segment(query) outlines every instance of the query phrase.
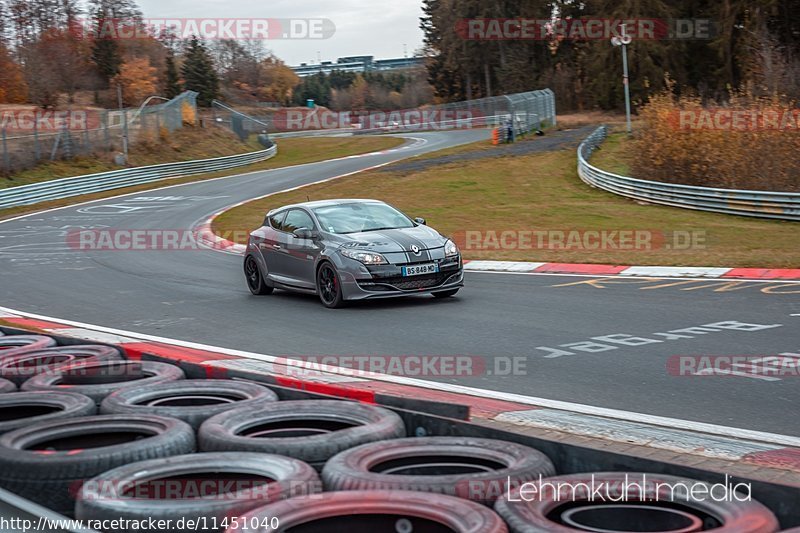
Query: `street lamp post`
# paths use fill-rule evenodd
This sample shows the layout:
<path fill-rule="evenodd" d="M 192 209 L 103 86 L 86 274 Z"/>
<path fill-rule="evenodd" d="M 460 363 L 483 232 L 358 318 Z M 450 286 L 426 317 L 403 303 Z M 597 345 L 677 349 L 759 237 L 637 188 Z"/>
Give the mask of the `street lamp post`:
<path fill-rule="evenodd" d="M 621 36 L 615 36 L 610 40 L 614 46 L 621 46 L 622 50 L 623 70 L 623 81 L 625 97 L 627 133 L 630 135 L 632 133 L 631 118 L 630 90 L 629 85 L 629 80 L 627 56 L 627 45 L 631 43 L 632 39 L 626 32 L 626 25 L 621 23 Z"/>

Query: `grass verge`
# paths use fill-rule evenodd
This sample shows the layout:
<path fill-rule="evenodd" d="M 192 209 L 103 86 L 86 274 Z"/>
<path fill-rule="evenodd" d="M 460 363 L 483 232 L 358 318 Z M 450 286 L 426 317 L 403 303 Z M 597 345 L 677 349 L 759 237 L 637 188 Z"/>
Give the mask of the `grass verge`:
<path fill-rule="evenodd" d="M 800 265 L 800 245 L 797 223 L 754 219 L 651 205 L 645 205 L 589 187 L 577 177 L 575 152 L 570 149 L 505 158 L 489 157 L 470 161 L 468 165 L 450 163 L 405 173 L 392 170 L 391 166 L 261 199 L 226 212 L 215 220 L 214 231 L 231 236 L 258 227 L 269 209 L 305 200 L 308 195 L 316 199 L 358 197 L 383 199 L 412 216 L 421 216 L 445 235 L 459 235 L 468 230 L 493 231 L 498 235 L 503 231 L 606 231 L 635 230 L 652 232 L 652 245 L 646 250 L 624 250 L 609 248 L 590 250 L 580 246 L 563 249 L 543 249 L 534 245 L 524 248 L 463 249 L 465 258 L 576 263 L 603 263 L 648 265 L 761 267 L 784 268 Z M 613 139 L 602 149 L 603 157 L 592 161 L 600 165 L 616 160 L 617 170 L 624 170 L 623 142 Z M 684 245 L 685 236 L 693 236 L 688 249 L 676 249 L 676 245 Z M 671 243 L 674 235 L 682 236 L 669 250 L 664 244 Z M 476 149 L 485 150 L 485 146 L 476 145 Z"/>
<path fill-rule="evenodd" d="M 19 207 L 0 210 L 0 220 L 32 212 L 125 194 L 230 175 L 310 163 L 393 148 L 403 144 L 406 140 L 395 137 L 362 137 L 317 137 L 284 139 L 278 141 L 278 155 L 266 161 L 229 170 L 164 180 L 137 186 L 116 189 L 99 193 L 68 198 Z M 245 151 L 240 149 L 238 153 L 259 148 L 252 146 L 247 146 Z M 206 158 L 215 156 L 201 155 L 196 158 Z"/>

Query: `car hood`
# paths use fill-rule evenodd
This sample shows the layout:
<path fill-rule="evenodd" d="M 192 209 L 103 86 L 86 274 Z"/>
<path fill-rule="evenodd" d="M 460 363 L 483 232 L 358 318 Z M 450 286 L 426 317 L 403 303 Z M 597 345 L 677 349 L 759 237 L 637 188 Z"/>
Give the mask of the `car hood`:
<path fill-rule="evenodd" d="M 413 245 L 422 250 L 427 250 L 442 247 L 447 239 L 442 236 L 435 230 L 427 226 L 421 225 L 411 228 L 372 231 L 341 235 L 343 239 L 342 246 L 381 253 L 404 252 L 410 251 Z"/>

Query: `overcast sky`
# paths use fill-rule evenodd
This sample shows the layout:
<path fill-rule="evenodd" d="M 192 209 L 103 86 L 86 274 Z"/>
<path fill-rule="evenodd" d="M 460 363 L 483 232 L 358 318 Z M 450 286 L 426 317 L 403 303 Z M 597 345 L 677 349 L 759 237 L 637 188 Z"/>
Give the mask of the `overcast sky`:
<path fill-rule="evenodd" d="M 418 26 L 421 15 L 422 0 L 394 0 L 390 2 L 371 0 L 271 0 L 265 1 L 243 0 L 137 0 L 145 18 L 281 18 L 328 18 L 336 25 L 336 33 L 328 40 L 279 40 L 265 41 L 266 47 L 270 49 L 280 58 L 290 65 L 317 62 L 318 51 L 323 61 L 354 55 L 373 55 L 377 58 L 403 57 L 405 43 L 411 56 L 422 44 L 422 33 Z"/>

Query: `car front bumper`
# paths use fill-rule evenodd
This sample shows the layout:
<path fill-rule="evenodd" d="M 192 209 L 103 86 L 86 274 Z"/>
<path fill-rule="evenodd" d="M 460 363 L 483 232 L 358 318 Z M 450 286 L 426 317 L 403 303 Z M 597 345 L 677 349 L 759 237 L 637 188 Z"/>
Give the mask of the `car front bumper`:
<path fill-rule="evenodd" d="M 434 261 L 439 265 L 439 273 L 403 277 L 400 268 L 407 265 L 391 265 L 369 266 L 354 273 L 350 272 L 342 273 L 341 278 L 344 299 L 353 300 L 397 297 L 418 294 L 427 294 L 459 288 L 464 285 L 463 266 L 460 256 L 453 258 Z"/>

